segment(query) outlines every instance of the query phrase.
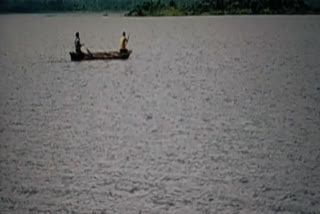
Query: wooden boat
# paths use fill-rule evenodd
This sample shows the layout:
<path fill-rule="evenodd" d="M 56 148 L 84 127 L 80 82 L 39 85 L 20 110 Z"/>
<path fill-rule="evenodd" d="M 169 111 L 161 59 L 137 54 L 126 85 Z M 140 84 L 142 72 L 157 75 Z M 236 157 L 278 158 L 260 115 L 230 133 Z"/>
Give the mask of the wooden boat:
<path fill-rule="evenodd" d="M 92 52 L 87 49 L 87 55 L 86 53 L 80 54 L 74 52 L 70 52 L 71 61 L 75 61 L 90 60 L 106 60 L 119 59 L 123 60 L 128 59 L 130 55 L 132 52 L 132 50 L 128 50 L 128 52 L 123 53 L 117 52 L 119 51 L 103 52 Z"/>

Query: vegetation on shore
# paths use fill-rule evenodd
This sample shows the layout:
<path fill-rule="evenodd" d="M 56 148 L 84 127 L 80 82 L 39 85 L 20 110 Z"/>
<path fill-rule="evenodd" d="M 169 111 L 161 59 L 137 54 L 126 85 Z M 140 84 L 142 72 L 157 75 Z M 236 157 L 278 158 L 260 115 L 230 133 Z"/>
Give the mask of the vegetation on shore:
<path fill-rule="evenodd" d="M 192 15 L 207 15 L 242 14 L 309 14 L 320 13 L 320 10 L 315 8 L 310 7 L 304 0 L 233 0 L 196 0 L 188 4 L 183 2 L 177 3 L 173 0 L 166 4 L 163 3 L 159 0 L 155 1 L 151 0 L 147 0 L 142 3 L 135 5 L 133 9 L 126 15 L 131 16 L 169 16 Z"/>
<path fill-rule="evenodd" d="M 21 12 L 25 13 L 42 12 L 96 11 L 129 11 L 126 15 L 133 16 L 169 16 L 192 15 L 211 15 L 234 14 L 301 14 L 320 13 L 320 1 L 316 0 L 0 0 L 0 12 L 15 12 L 13 13 Z"/>
<path fill-rule="evenodd" d="M 107 11 L 105 10 L 112 11 L 128 11 L 133 5 L 133 0 L 0 0 L 0 12 L 26 13 L 49 12 L 63 12 L 86 11 Z"/>

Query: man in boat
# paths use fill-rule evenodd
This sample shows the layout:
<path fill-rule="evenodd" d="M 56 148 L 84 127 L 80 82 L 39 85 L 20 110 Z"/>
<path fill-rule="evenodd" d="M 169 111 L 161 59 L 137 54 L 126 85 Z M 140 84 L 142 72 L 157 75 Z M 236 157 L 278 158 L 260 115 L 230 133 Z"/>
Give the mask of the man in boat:
<path fill-rule="evenodd" d="M 81 51 L 81 47 L 85 44 L 81 44 L 80 39 L 79 32 L 76 32 L 75 37 L 76 35 L 76 38 L 74 42 L 75 48 L 76 53 L 79 54 L 83 55 L 85 54 Z"/>
<path fill-rule="evenodd" d="M 128 51 L 126 48 L 127 43 L 128 43 L 129 38 L 130 37 L 126 38 L 126 34 L 124 31 L 120 40 L 120 53 L 127 53 Z"/>

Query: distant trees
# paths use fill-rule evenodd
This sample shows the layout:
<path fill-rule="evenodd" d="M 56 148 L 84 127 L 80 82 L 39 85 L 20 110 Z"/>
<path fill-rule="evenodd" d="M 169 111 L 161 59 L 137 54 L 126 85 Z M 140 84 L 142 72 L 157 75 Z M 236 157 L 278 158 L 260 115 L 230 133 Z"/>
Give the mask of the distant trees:
<path fill-rule="evenodd" d="M 140 15 L 149 15 L 156 14 L 165 15 L 168 11 L 170 13 L 190 15 L 205 14 L 255 14 L 294 13 L 305 13 L 310 11 L 310 5 L 317 5 L 320 7 L 318 0 L 0 0 L 0 12 L 30 12 L 53 11 L 92 11 L 115 10 L 132 10 L 129 14 Z"/>
<path fill-rule="evenodd" d="M 174 1 L 172 0 L 167 4 L 156 4 L 154 0 L 147 0 L 137 5 L 130 11 L 128 15 L 136 15 L 140 16 L 147 15 L 173 15 L 170 13 L 174 10 L 176 15 L 178 10 L 180 13 L 178 14 L 190 15 L 213 14 L 292 14 L 301 13 L 316 12 L 311 10 L 304 0 L 196 0 L 190 1 L 178 0 Z M 166 13 L 161 12 L 166 10 Z M 158 6 L 161 5 L 161 8 Z"/>
<path fill-rule="evenodd" d="M 114 10 L 129 10 L 133 5 L 134 0 L 0 0 L 0 12 L 30 12 L 53 11 L 93 11 Z"/>
<path fill-rule="evenodd" d="M 259 14 L 268 12 L 269 13 L 290 13 L 303 12 L 307 10 L 308 8 L 304 0 L 234 0 L 236 1 L 228 0 L 199 0 L 197 1 L 205 5 L 207 12 L 219 10 L 218 11 L 234 12 L 243 10 L 247 11 L 251 10 L 251 13 Z"/>

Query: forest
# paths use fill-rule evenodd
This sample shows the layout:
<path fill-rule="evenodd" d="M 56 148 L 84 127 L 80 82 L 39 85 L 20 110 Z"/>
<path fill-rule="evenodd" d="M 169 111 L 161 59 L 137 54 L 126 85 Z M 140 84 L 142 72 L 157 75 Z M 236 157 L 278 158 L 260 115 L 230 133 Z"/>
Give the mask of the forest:
<path fill-rule="evenodd" d="M 127 15 L 132 16 L 155 16 L 178 15 L 212 15 L 235 14 L 300 14 L 319 13 L 320 1 L 314 0 L 0 0 L 0 12 L 5 13 L 20 13 L 47 12 L 61 12 L 84 11 L 130 11 L 125 14 Z"/>
<path fill-rule="evenodd" d="M 0 0 L 0 11 L 3 12 L 27 13 L 40 12 L 62 12 L 83 11 L 127 11 L 133 7 L 133 0 Z"/>
<path fill-rule="evenodd" d="M 129 16 L 168 16 L 191 15 L 224 15 L 233 14 L 237 15 L 242 14 L 315 14 L 320 12 L 317 5 L 310 4 L 309 2 L 302 0 L 196 0 L 190 3 L 182 2 L 177 3 L 176 1 L 172 0 L 169 3 L 165 4 L 159 0 L 157 1 L 149 0 L 134 6 L 135 7 L 126 14 Z"/>

